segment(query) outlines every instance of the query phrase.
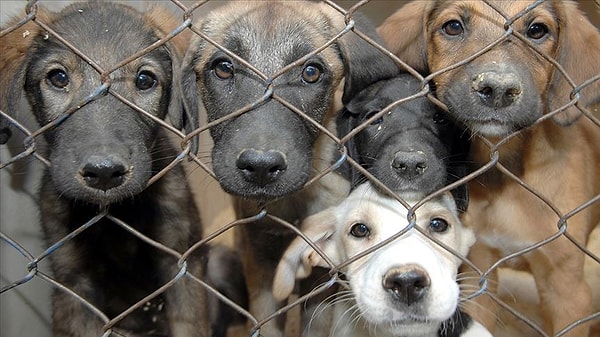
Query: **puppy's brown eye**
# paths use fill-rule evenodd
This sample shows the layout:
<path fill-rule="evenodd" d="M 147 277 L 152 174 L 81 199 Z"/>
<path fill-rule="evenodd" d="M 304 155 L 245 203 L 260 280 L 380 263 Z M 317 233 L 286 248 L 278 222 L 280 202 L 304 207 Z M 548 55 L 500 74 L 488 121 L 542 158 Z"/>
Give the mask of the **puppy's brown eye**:
<path fill-rule="evenodd" d="M 462 34 L 464 31 L 463 27 L 461 22 L 457 20 L 450 20 L 443 24 L 442 29 L 447 35 L 452 36 L 456 36 Z"/>
<path fill-rule="evenodd" d="M 357 223 L 351 226 L 350 233 L 351 235 L 358 238 L 363 238 L 369 235 L 370 234 L 370 230 L 368 226 L 362 223 Z"/>
<path fill-rule="evenodd" d="M 146 71 L 142 71 L 137 75 L 136 80 L 136 87 L 141 90 L 148 90 L 156 86 L 157 82 L 157 80 L 155 76 L 152 72 Z"/>
<path fill-rule="evenodd" d="M 435 218 L 430 221 L 429 228 L 430 232 L 434 232 L 439 233 L 447 231 L 450 226 L 449 225 L 446 220 L 439 218 Z"/>
<path fill-rule="evenodd" d="M 538 40 L 542 38 L 548 34 L 548 28 L 545 24 L 541 23 L 533 23 L 528 27 L 527 32 L 527 36 L 532 39 Z"/>
<path fill-rule="evenodd" d="M 322 72 L 320 68 L 319 67 L 315 65 L 310 64 L 304 67 L 302 74 L 302 80 L 306 83 L 314 83 L 318 81 L 321 77 Z"/>
<path fill-rule="evenodd" d="M 229 61 L 221 61 L 216 63 L 214 68 L 214 72 L 217 77 L 221 79 L 229 79 L 233 77 L 234 73 L 234 68 L 233 64 Z"/>
<path fill-rule="evenodd" d="M 47 79 L 50 83 L 53 86 L 60 89 L 64 88 L 68 85 L 70 81 L 68 76 L 66 72 L 64 70 L 60 69 L 55 69 L 50 71 L 47 75 Z"/>

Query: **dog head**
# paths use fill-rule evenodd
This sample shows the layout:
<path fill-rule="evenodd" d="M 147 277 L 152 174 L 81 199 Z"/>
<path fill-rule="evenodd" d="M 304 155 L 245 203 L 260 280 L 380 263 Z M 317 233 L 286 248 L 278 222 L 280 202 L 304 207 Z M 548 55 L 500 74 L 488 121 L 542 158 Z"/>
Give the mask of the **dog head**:
<path fill-rule="evenodd" d="M 370 123 L 347 143 L 350 155 L 389 188 L 405 196 L 409 195 L 414 199 L 419 199 L 446 185 L 457 177 L 464 176 L 465 168 L 458 164 L 467 153 L 466 141 L 460 138 L 461 130 L 444 117 L 444 113 L 425 97 L 417 97 L 396 105 L 388 113 L 380 114 L 382 110 L 399 100 L 407 98 L 420 92 L 419 81 L 411 75 L 405 73 L 395 78 L 377 82 L 362 91 L 347 104 L 337 118 L 338 135 L 342 137 L 363 123 Z M 461 193 L 460 202 L 466 202 L 467 198 L 466 193 Z M 361 177 L 353 177 L 353 182 L 361 181 Z M 461 205 L 460 209 L 466 209 L 466 205 Z"/>
<path fill-rule="evenodd" d="M 472 131 L 488 136 L 503 136 L 530 125 L 543 115 L 562 107 L 570 101 L 573 88 L 565 76 L 550 62 L 557 61 L 577 86 L 596 74 L 600 72 L 600 64 L 596 57 L 600 52 L 600 33 L 577 9 L 575 3 L 570 1 L 546 1 L 535 6 L 526 1 L 509 2 L 505 1 L 492 1 L 494 8 L 481 1 L 415 1 L 402 8 L 383 23 L 379 30 L 393 52 L 408 63 L 422 71 L 434 73 L 452 66 L 434 77 L 439 98 L 447 104 L 452 115 L 467 125 Z M 596 81 L 581 90 L 580 106 L 586 107 L 599 101 L 600 81 Z M 553 116 L 556 121 L 562 124 L 572 123 L 581 114 L 576 107 L 570 107 Z M 509 18 L 515 18 L 509 31 L 504 27 Z M 411 27 L 399 36 L 398 27 Z M 455 65 L 468 59 L 469 63 L 456 67 Z M 585 47 L 585 54 L 579 51 Z"/>
<path fill-rule="evenodd" d="M 457 270 L 461 260 L 425 236 L 422 231 L 456 251 L 463 258 L 475 239 L 471 230 L 462 226 L 451 196 L 447 194 L 424 204 L 416 210 L 416 228 L 408 229 L 407 211 L 397 200 L 379 195 L 368 182 L 356 188 L 341 204 L 306 218 L 301 227 L 302 232 L 337 265 L 368 249 L 405 231 L 394 240 L 365 256 L 352 261 L 343 270 L 362 318 L 375 326 L 390 329 L 389 335 L 422 336 L 429 330 L 436 331 L 441 323 L 451 317 L 458 306 L 459 290 L 456 282 Z M 296 238 L 283 255 L 276 272 L 273 292 L 277 298 L 286 298 L 292 291 L 295 279 L 306 277 L 314 266 L 333 267 L 302 238 Z"/>
<path fill-rule="evenodd" d="M 220 121 L 209 130 L 215 145 L 212 154 L 213 169 L 223 189 L 232 194 L 253 199 L 270 199 L 280 197 L 301 189 L 311 175 L 312 148 L 319 133 L 316 123 L 321 123 L 331 109 L 334 92 L 344 77 L 344 102 L 350 99 L 358 90 L 380 78 L 391 77 L 397 68 L 389 58 L 351 31 L 339 38 L 335 39 L 345 26 L 343 16 L 326 4 L 307 1 L 282 2 L 239 2 L 211 12 L 200 24 L 200 29 L 212 42 L 198 36 L 193 42 L 184 59 L 184 86 L 187 106 L 197 112 L 201 103 L 205 107 L 209 122 Z M 357 15 L 355 28 L 377 40 L 374 27 Z M 219 49 L 212 43 L 217 43 L 226 49 Z M 310 54 L 320 48 L 324 48 L 316 54 Z"/>
<path fill-rule="evenodd" d="M 53 181 L 60 194 L 73 199 L 98 204 L 107 204 L 131 197 L 145 188 L 149 178 L 157 169 L 152 159 L 161 151 L 161 139 L 156 139 L 158 124 L 153 118 L 164 119 L 168 113 L 176 120 L 180 120 L 180 101 L 173 88 L 178 69 L 177 52 L 170 42 L 116 69 L 107 76 L 111 86 L 102 93 L 100 69 L 109 69 L 125 59 L 151 45 L 163 36 L 162 27 L 151 25 L 156 20 L 166 24 L 169 18 L 152 18 L 123 5 L 91 2 L 74 4 L 57 13 L 44 13 L 45 23 L 73 47 L 68 46 L 53 35 L 36 26 L 30 25 L 27 37 L 28 44 L 23 47 L 23 57 L 11 61 L 13 66 L 20 62 L 8 94 L 9 110 L 15 112 L 22 91 L 25 95 L 40 125 L 54 124 L 43 133 L 49 145 L 50 173 Z M 88 59 L 78 55 L 80 50 Z M 116 96 L 122 97 L 130 103 L 120 100 Z"/>

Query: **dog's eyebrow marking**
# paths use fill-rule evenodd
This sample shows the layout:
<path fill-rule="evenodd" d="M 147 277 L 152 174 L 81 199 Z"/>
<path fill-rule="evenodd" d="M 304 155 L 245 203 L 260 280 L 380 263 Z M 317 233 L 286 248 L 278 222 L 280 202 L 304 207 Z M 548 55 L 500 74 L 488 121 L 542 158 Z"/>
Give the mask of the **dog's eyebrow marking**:
<path fill-rule="evenodd" d="M 230 51 L 235 54 L 242 59 L 247 60 L 251 49 L 248 42 L 244 39 L 238 36 L 230 36 L 223 41 L 222 45 Z"/>
<path fill-rule="evenodd" d="M 446 7 L 442 0 L 441 2 L 437 2 L 431 12 L 430 10 L 429 16 L 426 21 L 430 23 L 442 24 L 451 18 L 459 18 L 462 22 L 466 31 L 470 26 L 472 18 L 472 11 L 474 7 L 468 3 L 462 3 L 458 5 L 454 4 L 450 7 Z M 444 22 L 433 21 L 433 18 L 439 18 L 444 17 Z M 435 29 L 441 29 L 441 26 L 439 27 L 436 26 Z"/>

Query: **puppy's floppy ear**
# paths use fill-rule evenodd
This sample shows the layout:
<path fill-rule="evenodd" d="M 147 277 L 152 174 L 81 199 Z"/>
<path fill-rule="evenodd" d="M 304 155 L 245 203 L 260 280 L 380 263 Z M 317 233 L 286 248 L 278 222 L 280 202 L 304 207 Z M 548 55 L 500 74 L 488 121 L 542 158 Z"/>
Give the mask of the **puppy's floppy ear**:
<path fill-rule="evenodd" d="M 455 216 L 452 222 L 456 224 L 456 232 L 458 239 L 458 244 L 455 248 L 456 250 L 461 256 L 466 257 L 468 253 L 471 246 L 475 243 L 476 239 L 475 235 L 472 229 L 464 225 L 464 223 L 470 223 L 468 218 L 468 214 L 461 216 L 468 221 L 461 221 L 457 212 L 457 206 L 453 197 L 451 193 L 446 193 L 440 196 L 440 201 Z"/>
<path fill-rule="evenodd" d="M 35 39 L 42 31 L 38 25 L 30 21 L 29 22 L 5 35 L 0 40 L 0 110 L 10 115 L 14 116 L 19 108 L 18 105 L 22 94 L 25 77 L 26 54 Z M 10 127 L 8 119 L 0 116 L 0 144 L 6 143 L 11 135 Z M 44 7 L 38 6 L 36 18 L 42 22 L 49 23 L 53 21 L 55 17 L 55 13 L 50 12 Z M 15 17 L 1 27 L 2 30 L 10 28 L 18 24 L 22 17 Z"/>
<path fill-rule="evenodd" d="M 350 110 L 346 106 L 337 113 L 336 122 L 337 134 L 339 138 L 342 138 L 352 131 L 355 127 L 359 125 L 358 115 Z M 345 177 L 350 180 L 352 187 L 360 179 L 360 175 L 354 167 L 346 162 L 339 169 L 343 175 Z M 354 136 L 345 143 L 347 151 L 347 155 L 357 162 L 360 162 L 360 157 L 356 145 Z"/>
<path fill-rule="evenodd" d="M 359 92 L 371 84 L 383 79 L 387 79 L 396 76 L 400 70 L 394 61 L 379 50 L 352 31 L 350 31 L 339 39 L 338 44 L 343 60 L 345 71 L 345 75 L 344 90 L 342 98 L 342 103 L 346 104 Z M 365 17 L 359 13 L 353 13 L 352 18 L 355 22 L 354 28 L 370 38 L 375 42 L 384 47 L 384 43 L 377 33 L 374 25 Z M 336 22 L 342 18 L 336 18 Z"/>
<path fill-rule="evenodd" d="M 558 9 L 563 11 L 559 13 L 560 20 L 557 61 L 578 86 L 595 75 L 600 74 L 600 32 L 584 15 L 577 7 L 576 2 L 565 1 L 557 3 Z M 574 90 L 565 79 L 564 75 L 555 69 L 553 73 L 553 78 L 546 97 L 548 101 L 547 112 L 553 111 L 570 101 L 570 93 Z M 580 104 L 587 107 L 600 105 L 600 81 L 596 81 L 581 91 Z M 554 120 L 561 125 L 567 125 L 576 121 L 581 114 L 577 107 L 571 107 L 553 116 Z M 596 112 L 595 116 L 600 118 L 600 112 Z"/>
<path fill-rule="evenodd" d="M 184 74 L 181 72 L 186 68 L 181 66 L 181 62 L 173 60 L 174 69 L 173 72 L 173 81 L 171 103 L 169 109 L 169 118 L 173 124 L 174 127 L 180 130 L 184 130 L 187 135 L 199 127 L 199 115 L 197 109 L 191 109 L 185 104 L 183 91 L 184 93 L 186 86 L 183 80 Z M 199 137 L 198 135 L 192 138 L 192 145 L 191 152 L 197 155 L 199 147 Z"/>
<path fill-rule="evenodd" d="M 337 134 L 339 138 L 342 138 L 351 132 L 355 128 L 361 124 L 361 113 L 364 109 L 363 105 L 366 103 L 363 97 L 357 96 L 345 105 L 343 109 L 337 114 L 336 120 Z M 351 186 L 352 189 L 363 181 L 364 181 L 364 176 L 353 166 L 346 162 L 339 169 L 343 176 L 350 180 Z M 360 164 L 362 161 L 356 142 L 356 135 L 346 142 L 347 155 Z M 365 89 L 365 92 L 372 92 L 369 90 Z M 373 98 L 370 96 L 365 97 L 368 99 Z"/>
<path fill-rule="evenodd" d="M 182 70 L 181 61 L 186 49 L 187 43 L 190 39 L 190 31 L 184 30 L 170 40 L 165 45 L 171 57 L 172 69 L 171 102 L 170 100 L 168 115 L 173 126 L 179 130 L 184 130 L 186 134 L 191 132 L 199 127 L 199 119 L 198 115 L 186 109 L 182 99 Z M 149 10 L 145 12 L 145 17 L 155 28 L 157 35 L 162 38 L 176 30 L 182 22 L 169 13 L 165 9 L 158 6 L 152 6 Z M 192 153 L 197 154 L 199 145 L 199 137 L 197 136 L 192 139 Z"/>
<path fill-rule="evenodd" d="M 1 115 L 0 116 L 0 145 L 5 144 L 7 143 L 10 138 L 12 134 L 12 133 L 9 127 L 9 121 Z"/>
<path fill-rule="evenodd" d="M 426 25 L 430 10 L 433 8 L 434 1 L 414 1 L 405 5 L 389 17 L 377 28 L 377 32 L 379 33 L 391 52 L 416 70 L 421 73 L 429 73 L 427 57 Z"/>
<path fill-rule="evenodd" d="M 181 71 L 180 85 L 184 114 L 195 120 L 197 129 L 199 123 L 201 102 L 200 93 L 200 89 L 197 85 L 197 76 L 195 68 L 198 52 L 200 42 L 199 39 L 192 39 L 191 46 L 187 51 L 183 60 Z"/>
<path fill-rule="evenodd" d="M 273 283 L 273 293 L 276 299 L 281 300 L 288 298 L 292 292 L 295 284 L 295 279 L 303 279 L 310 275 L 313 267 L 317 266 L 326 267 L 330 267 L 328 263 L 302 238 L 298 236 L 290 245 L 284 253 L 277 267 Z M 329 208 L 321 212 L 313 215 L 305 219 L 301 226 L 302 232 L 313 242 L 333 261 L 340 260 L 337 254 L 334 244 L 331 239 L 334 233 L 336 225 L 336 218 L 334 208 Z"/>
<path fill-rule="evenodd" d="M 452 183 L 461 179 L 468 174 L 469 151 L 471 143 L 467 134 L 460 131 L 464 128 L 453 124 L 451 127 L 455 128 L 454 136 L 450 145 L 451 150 L 450 157 L 450 162 L 447 169 L 448 175 L 448 182 Z M 465 183 L 450 191 L 454 197 L 458 211 L 462 213 L 467 212 L 469 201 L 468 185 Z"/>

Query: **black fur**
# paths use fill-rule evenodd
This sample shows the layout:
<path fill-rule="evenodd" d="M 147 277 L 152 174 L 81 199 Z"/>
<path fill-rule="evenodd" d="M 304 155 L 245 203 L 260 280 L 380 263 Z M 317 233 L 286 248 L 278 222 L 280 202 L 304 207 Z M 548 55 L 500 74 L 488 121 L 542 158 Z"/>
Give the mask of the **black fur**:
<path fill-rule="evenodd" d="M 179 271 L 178 257 L 150 245 L 118 225 L 120 220 L 147 237 L 182 254 L 201 238 L 201 224 L 182 166 L 177 166 L 147 188 L 148 180 L 168 165 L 179 153 L 169 141 L 165 132 L 159 125 L 112 95 L 116 92 L 161 120 L 169 114 L 180 119 L 181 110 L 173 85 L 179 67 L 175 53 L 169 43 L 110 73 L 110 93 L 100 95 L 89 103 L 81 104 L 101 86 L 100 75 L 84 60 L 52 36 L 40 32 L 29 49 L 20 74 L 15 79 L 13 93 L 23 89 L 40 125 L 57 124 L 45 132 L 51 168 L 46 171 L 40 190 L 41 221 L 47 245 L 53 245 L 70 233 L 88 223 L 89 227 L 48 255 L 55 280 L 72 290 L 112 319 L 173 279 Z M 149 25 L 147 18 L 131 8 L 113 3 L 92 2 L 73 4 L 59 13 L 47 24 L 106 70 L 159 39 L 158 28 Z M 131 336 L 190 336 L 207 337 L 210 333 L 204 288 L 187 277 L 183 277 L 161 294 L 116 323 L 113 329 Z M 71 294 L 56 289 L 53 296 L 53 336 L 101 336 L 104 322 Z M 206 247 L 200 247 L 187 258 L 187 272 L 204 279 Z M 87 222 L 104 211 L 109 215 L 94 223 Z M 64 114 L 80 105 L 70 116 Z"/>
<path fill-rule="evenodd" d="M 226 192 L 246 198 L 268 200 L 287 195 L 302 188 L 311 175 L 313 148 L 319 132 L 314 125 L 272 97 L 262 100 L 270 83 L 236 59 L 200 40 L 188 52 L 184 64 L 183 85 L 188 107 L 197 112 L 200 104 L 204 104 L 210 123 L 246 107 L 251 107 L 246 113 L 213 126 L 210 131 L 215 144 L 212 155 L 212 163 L 219 182 Z M 345 77 L 343 101 L 347 101 L 361 89 L 379 79 L 393 76 L 397 71 L 392 61 L 351 31 L 328 48 L 336 54 L 336 60 L 327 59 L 324 53 L 319 53 L 272 80 L 274 94 L 297 108 L 317 123 L 322 123 L 333 101 L 333 96 L 340 78 Z M 326 39 L 333 38 L 339 29 L 328 15 L 315 12 L 319 19 L 320 27 L 314 27 L 301 20 L 282 22 L 278 15 L 299 16 L 294 6 L 274 2 L 256 10 L 249 10 L 236 20 L 229 21 L 225 31 L 214 32 L 221 22 L 217 20 L 204 22 L 201 28 L 228 50 L 259 69 L 265 76 L 269 76 L 320 47 Z M 381 43 L 372 25 L 360 15 L 355 15 L 356 28 Z M 315 67 L 322 74 L 316 82 L 310 84 L 301 77 L 306 67 Z M 224 79 L 215 74 L 225 65 L 232 68 L 232 77 Z M 343 64 L 342 72 L 332 68 L 332 64 Z"/>
<path fill-rule="evenodd" d="M 425 97 L 418 97 L 395 106 L 388 112 L 377 118 L 346 143 L 349 155 L 389 188 L 401 194 L 411 193 L 423 197 L 464 176 L 466 171 L 466 157 L 468 149 L 468 141 L 461 136 L 461 129 L 445 118 L 444 113 Z M 396 101 L 419 93 L 420 82 L 410 74 L 402 74 L 395 78 L 378 82 L 365 89 L 345 105 L 337 120 L 338 133 L 341 138 Z M 469 203 L 465 185 L 453 192 L 459 208 L 464 211 Z M 345 171 L 355 185 L 365 180 L 356 169 L 347 164 Z"/>
<path fill-rule="evenodd" d="M 213 285 L 218 291 L 243 308 L 247 310 L 248 306 L 248 291 L 244 276 L 242 272 L 243 267 L 239 256 L 236 252 L 222 245 L 217 245 L 210 248 L 210 256 L 207 267 L 207 272 L 208 282 Z M 219 301 L 216 296 L 208 296 L 210 318 L 213 337 L 226 337 L 228 328 L 234 324 L 243 324 L 246 318 L 223 301 Z"/>
<path fill-rule="evenodd" d="M 394 76 L 399 69 L 390 59 L 352 32 L 345 34 L 319 53 L 279 74 L 280 70 L 325 45 L 344 29 L 343 16 L 325 3 L 308 1 L 275 1 L 271 2 L 240 2 L 218 9 L 198 23 L 199 28 L 212 39 L 255 67 L 268 79 L 264 79 L 238 59 L 200 38 L 194 40 L 184 59 L 183 86 L 187 109 L 198 112 L 201 105 L 205 106 L 209 122 L 231 117 L 210 128 L 214 146 L 211 159 L 215 174 L 222 188 L 235 197 L 236 215 L 240 218 L 254 215 L 267 204 L 267 213 L 294 225 L 314 211 L 330 206 L 347 193 L 347 187 L 320 189 L 321 181 L 306 188 L 305 183 L 319 170 L 315 163 L 328 162 L 335 147 L 334 142 L 319 144 L 319 129 L 306 118 L 284 104 L 282 100 L 292 105 L 316 123 L 330 122 L 336 112 L 334 95 L 343 79 L 343 102 L 347 101 L 363 88 L 380 79 Z M 236 238 L 242 252 L 244 271 L 250 292 L 250 311 L 255 317 L 263 318 L 277 310 L 282 305 L 272 298 L 271 287 L 274 270 L 283 252 L 296 233 L 279 225 L 269 216 L 236 229 Z M 357 29 L 381 44 L 372 24 L 359 15 L 353 15 Z M 282 336 L 282 315 L 262 327 L 261 333 L 270 336 Z M 303 308 L 303 325 L 309 321 L 311 307 L 318 305 L 321 295 L 312 298 Z M 303 71 L 320 74 L 313 84 L 303 78 Z M 316 285 L 308 280 L 299 292 L 304 293 Z M 231 76 L 226 75 L 231 68 Z"/>
<path fill-rule="evenodd" d="M 12 134 L 12 132 L 9 127 L 10 125 L 8 119 L 7 119 L 2 116 L 0 116 L 0 145 L 2 144 L 6 144 L 10 138 Z"/>
<path fill-rule="evenodd" d="M 451 318 L 444 322 L 440 327 L 439 333 L 439 337 L 460 337 L 464 332 L 468 330 L 473 323 L 472 318 L 466 313 L 458 309 L 457 309 Z"/>

